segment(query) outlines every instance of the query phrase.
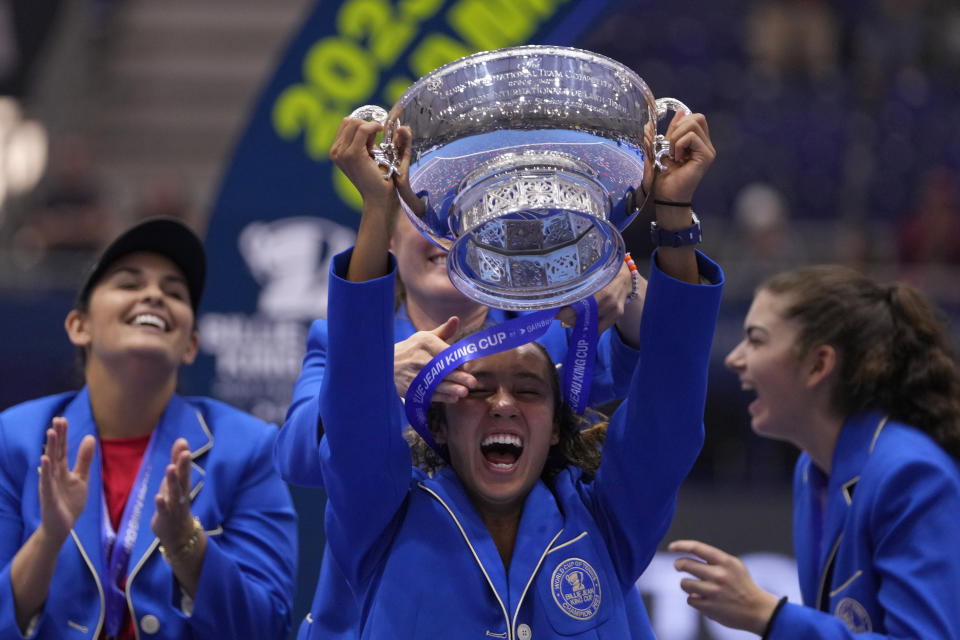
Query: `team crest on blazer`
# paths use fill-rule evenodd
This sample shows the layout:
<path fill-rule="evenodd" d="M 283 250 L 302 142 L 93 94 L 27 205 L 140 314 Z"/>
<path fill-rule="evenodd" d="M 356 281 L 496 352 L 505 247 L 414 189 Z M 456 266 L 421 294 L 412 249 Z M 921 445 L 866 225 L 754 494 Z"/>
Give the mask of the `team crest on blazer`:
<path fill-rule="evenodd" d="M 842 620 L 853 633 L 872 632 L 872 625 L 869 615 L 864 607 L 857 601 L 852 598 L 846 597 L 839 601 L 834 611 L 834 615 Z"/>
<path fill-rule="evenodd" d="M 600 606 L 601 600 L 601 589 L 597 573 L 590 564 L 580 558 L 570 558 L 561 562 L 554 571 L 551 578 L 551 588 L 554 600 L 564 613 L 577 620 L 588 620 L 596 614 Z"/>

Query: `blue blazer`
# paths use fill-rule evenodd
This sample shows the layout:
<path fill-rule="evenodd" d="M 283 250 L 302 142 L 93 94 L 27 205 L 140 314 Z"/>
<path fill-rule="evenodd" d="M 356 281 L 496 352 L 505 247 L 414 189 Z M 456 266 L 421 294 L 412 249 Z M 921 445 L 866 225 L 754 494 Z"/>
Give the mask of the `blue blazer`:
<path fill-rule="evenodd" d="M 630 384 L 630 395 L 612 419 L 600 471 L 592 482 L 583 481 L 577 468 L 565 468 L 550 487 L 539 481 L 527 497 L 509 570 L 505 570 L 493 541 L 454 472 L 448 468 L 430 477 L 410 465 L 410 451 L 401 433 L 393 375 L 393 277 L 351 284 L 335 276 L 344 273 L 348 254 L 335 257 L 330 294 L 330 371 L 319 396 L 329 448 L 321 463 L 328 496 L 326 519 L 329 547 L 356 600 L 362 639 L 443 637 L 523 639 L 527 637 L 628 638 L 633 631 L 626 602 L 636 580 L 651 559 L 673 516 L 677 489 L 692 465 L 704 438 L 702 422 L 709 357 L 721 286 L 687 285 L 653 270 L 641 330 L 642 357 Z M 704 259 L 700 269 L 717 284 L 723 279 L 718 267 Z M 301 626 L 300 637 L 324 637 L 322 629 L 314 633 L 308 624 Z M 318 600 L 338 601 L 342 593 L 318 593 Z M 356 322 L 354 309 L 364 309 L 364 323 Z"/>
<path fill-rule="evenodd" d="M 296 567 L 296 518 L 288 490 L 270 462 L 276 428 L 220 402 L 204 398 L 183 398 L 173 395 L 155 431 L 151 473 L 139 531 L 127 569 L 126 584 L 127 603 L 138 638 L 257 638 L 276 640 L 289 631 Z M 41 522 L 38 494 L 38 467 L 45 441 L 45 431 L 56 415 L 68 419 L 69 465 L 73 467 L 81 440 L 86 434 L 97 435 L 86 387 L 82 390 L 38 399 L 7 409 L 0 418 L 0 638 L 21 638 L 16 622 L 9 571 L 14 555 Z M 100 538 L 102 477 L 99 445 L 93 459 L 86 505 L 59 554 L 51 586 L 33 638 L 98 638 L 104 622 L 104 561 Z M 149 526 L 155 508 L 153 499 L 161 484 L 174 440 L 186 437 L 192 453 L 191 509 L 208 534 L 208 544 L 191 616 L 181 611 L 181 592 Z"/>
<path fill-rule="evenodd" d="M 889 420 L 876 411 L 850 417 L 840 432 L 829 478 L 803 453 L 797 463 L 794 482 L 794 541 L 804 605 L 787 603 L 776 617 L 768 637 L 773 640 L 887 638 L 934 640 L 960 639 L 960 544 L 956 543 L 960 524 L 960 473 L 956 462 L 927 435 L 907 425 Z"/>

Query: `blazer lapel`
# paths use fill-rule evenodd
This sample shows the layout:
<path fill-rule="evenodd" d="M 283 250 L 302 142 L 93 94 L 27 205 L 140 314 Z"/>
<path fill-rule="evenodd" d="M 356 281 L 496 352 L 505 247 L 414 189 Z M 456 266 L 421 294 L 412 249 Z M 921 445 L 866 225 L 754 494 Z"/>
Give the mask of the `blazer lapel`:
<path fill-rule="evenodd" d="M 795 492 L 794 515 L 794 523 L 806 523 L 806 528 L 795 527 L 795 548 L 800 583 L 804 602 L 811 606 L 816 606 L 817 591 L 819 584 L 822 553 L 821 549 L 824 544 L 824 532 L 825 505 L 822 499 L 826 492 L 827 478 L 819 468 L 815 466 L 810 458 L 805 453 L 801 455 L 800 476 L 801 487 Z"/>
<path fill-rule="evenodd" d="M 100 584 L 100 572 L 105 571 L 101 537 L 102 515 L 102 476 L 99 440 L 90 466 L 87 501 L 84 509 L 73 527 L 72 536 L 90 570 L 94 575 L 94 579 Z M 97 435 L 90 405 L 88 389 L 84 387 L 66 407 L 63 414 L 68 423 L 67 439 L 68 443 L 68 462 L 70 469 L 74 468 L 80 444 L 86 435 L 93 435 L 96 439 Z"/>
<path fill-rule="evenodd" d="M 149 457 L 144 459 L 141 465 L 149 464 L 149 475 L 144 496 L 139 530 L 127 569 L 128 584 L 131 576 L 156 548 L 159 542 L 152 532 L 150 524 L 155 512 L 155 504 L 154 499 L 160 489 L 171 454 L 174 442 L 179 438 L 186 438 L 189 444 L 193 461 L 191 472 L 191 501 L 201 489 L 204 472 L 195 460 L 212 446 L 213 440 L 199 413 L 178 395 L 174 394 L 154 431 L 153 440 Z M 134 500 L 138 497 L 132 491 L 128 500 Z"/>
<path fill-rule="evenodd" d="M 835 556 L 839 546 L 856 485 L 859 480 L 860 474 L 872 449 L 872 443 L 887 419 L 880 414 L 875 412 L 849 418 L 841 431 L 834 451 L 827 493 L 827 508 L 825 516 L 823 542 L 819 564 L 821 571 L 816 607 L 822 608 L 829 603 L 829 593 Z"/>
<path fill-rule="evenodd" d="M 480 566 L 505 609 L 509 606 L 508 601 L 509 595 L 505 568 L 495 544 L 482 520 L 470 501 L 454 471 L 449 467 L 443 467 L 432 479 L 421 482 L 421 486 L 435 496 L 451 514 L 466 540 L 478 559 Z"/>
<path fill-rule="evenodd" d="M 549 549 L 563 528 L 563 519 L 554 496 L 542 481 L 538 481 L 527 496 L 518 529 L 516 541 L 509 571 L 510 605 L 511 619 L 514 619 L 524 597 L 531 595 L 528 586 L 542 563 Z"/>

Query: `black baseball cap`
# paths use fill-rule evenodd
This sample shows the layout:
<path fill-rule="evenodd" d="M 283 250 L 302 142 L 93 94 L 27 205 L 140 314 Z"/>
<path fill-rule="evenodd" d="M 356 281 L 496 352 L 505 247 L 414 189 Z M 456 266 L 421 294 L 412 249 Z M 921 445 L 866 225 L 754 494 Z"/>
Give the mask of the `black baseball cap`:
<path fill-rule="evenodd" d="M 86 307 L 92 290 L 104 275 L 107 269 L 118 259 L 131 253 L 142 251 L 152 252 L 165 256 L 178 266 L 185 276 L 192 308 L 196 313 L 204 287 L 206 271 L 206 258 L 202 242 L 192 230 L 178 219 L 166 217 L 157 217 L 143 220 L 120 235 L 107 247 L 87 275 L 77 297 L 75 308 Z"/>

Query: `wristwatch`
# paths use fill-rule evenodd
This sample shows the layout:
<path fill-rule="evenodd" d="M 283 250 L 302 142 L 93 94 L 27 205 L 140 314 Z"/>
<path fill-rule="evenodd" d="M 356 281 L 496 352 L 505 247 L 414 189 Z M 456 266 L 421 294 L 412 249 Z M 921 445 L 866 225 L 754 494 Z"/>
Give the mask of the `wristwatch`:
<path fill-rule="evenodd" d="M 651 221 L 651 239 L 654 246 L 677 247 L 699 244 L 702 240 L 702 234 L 701 225 L 699 220 L 695 213 L 692 213 L 693 224 L 683 229 L 674 231 L 669 231 L 658 228 L 656 221 Z"/>

